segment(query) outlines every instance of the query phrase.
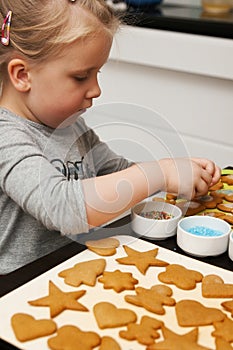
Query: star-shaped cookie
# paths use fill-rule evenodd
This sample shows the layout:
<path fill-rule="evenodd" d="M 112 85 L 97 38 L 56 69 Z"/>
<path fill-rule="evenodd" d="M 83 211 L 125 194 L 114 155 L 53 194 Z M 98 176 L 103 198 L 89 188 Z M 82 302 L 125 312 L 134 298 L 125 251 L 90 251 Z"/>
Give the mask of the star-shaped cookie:
<path fill-rule="evenodd" d="M 50 309 L 50 317 L 52 318 L 60 314 L 62 311 L 67 310 L 88 311 L 88 309 L 76 300 L 83 296 L 86 292 L 85 290 L 70 292 L 64 292 L 57 287 L 52 281 L 49 281 L 49 295 L 46 296 L 35 300 L 29 301 L 28 302 L 30 305 L 35 306 L 48 306 Z"/>
<path fill-rule="evenodd" d="M 128 272 L 123 272 L 119 270 L 114 270 L 116 271 L 105 271 L 102 276 L 98 279 L 98 281 L 104 284 L 104 288 L 107 289 L 114 289 L 117 293 L 121 292 L 125 290 L 131 290 L 135 289 L 135 284 L 137 284 L 138 280 L 133 277 L 132 273 Z"/>
<path fill-rule="evenodd" d="M 197 344 L 198 336 L 198 328 L 194 328 L 193 330 L 185 334 L 177 334 L 165 327 L 163 327 L 162 330 L 164 340 L 156 343 L 147 347 L 147 350 L 201 350 L 210 350 L 210 349 L 203 346 Z"/>
<path fill-rule="evenodd" d="M 128 256 L 124 257 L 115 259 L 118 263 L 126 265 L 135 265 L 140 272 L 145 275 L 147 270 L 150 266 L 158 266 L 163 267 L 168 265 L 168 263 L 164 261 L 157 259 L 156 257 L 158 253 L 158 248 L 153 249 L 148 251 L 141 252 L 133 249 L 128 246 L 124 245 L 123 246 L 123 247 Z"/>

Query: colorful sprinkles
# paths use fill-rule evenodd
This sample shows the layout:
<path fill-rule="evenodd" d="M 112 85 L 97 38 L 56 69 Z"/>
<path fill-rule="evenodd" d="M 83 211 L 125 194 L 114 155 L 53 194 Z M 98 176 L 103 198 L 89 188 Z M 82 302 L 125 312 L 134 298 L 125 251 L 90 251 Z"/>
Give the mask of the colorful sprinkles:
<path fill-rule="evenodd" d="M 163 211 L 157 211 L 153 210 L 151 211 L 143 212 L 139 213 L 139 215 L 145 218 L 157 220 L 166 220 L 170 219 L 174 217 L 173 215 Z"/>

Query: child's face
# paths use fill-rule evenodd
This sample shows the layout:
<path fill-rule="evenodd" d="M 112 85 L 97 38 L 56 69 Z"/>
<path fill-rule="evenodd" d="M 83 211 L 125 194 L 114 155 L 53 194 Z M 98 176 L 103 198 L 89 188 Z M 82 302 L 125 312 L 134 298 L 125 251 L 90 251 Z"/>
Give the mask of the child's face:
<path fill-rule="evenodd" d="M 44 124 L 53 128 L 66 126 L 74 122 L 76 118 L 72 117 L 76 112 L 78 116 L 84 110 L 92 106 L 93 99 L 99 97 L 101 92 L 98 82 L 98 74 L 100 69 L 104 64 L 108 58 L 112 42 L 111 38 L 107 36 L 105 32 L 98 32 L 95 36 L 86 38 L 78 41 L 66 47 L 61 56 L 49 60 L 38 66 L 32 67 L 30 73 L 30 79 L 31 87 L 29 92 L 27 101 L 29 114 L 25 118 Z"/>

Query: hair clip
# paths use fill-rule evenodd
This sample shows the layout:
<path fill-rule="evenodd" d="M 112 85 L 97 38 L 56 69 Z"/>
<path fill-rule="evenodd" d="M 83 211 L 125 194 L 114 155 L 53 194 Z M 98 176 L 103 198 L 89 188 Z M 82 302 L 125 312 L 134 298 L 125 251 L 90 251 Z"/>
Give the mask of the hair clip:
<path fill-rule="evenodd" d="M 1 42 L 4 46 L 8 46 L 10 41 L 10 30 L 12 15 L 12 11 L 8 11 L 7 15 L 6 16 L 2 25 L 2 31 Z"/>

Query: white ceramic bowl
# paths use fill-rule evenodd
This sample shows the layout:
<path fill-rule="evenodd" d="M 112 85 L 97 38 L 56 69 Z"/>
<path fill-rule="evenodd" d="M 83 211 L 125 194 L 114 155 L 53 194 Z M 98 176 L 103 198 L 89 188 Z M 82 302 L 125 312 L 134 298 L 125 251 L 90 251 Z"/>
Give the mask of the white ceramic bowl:
<path fill-rule="evenodd" d="M 195 215 L 197 216 L 191 216 L 181 219 L 178 224 L 177 233 L 177 243 L 180 248 L 186 252 L 192 255 L 201 257 L 210 256 L 214 256 L 219 255 L 227 251 L 228 247 L 229 238 L 231 227 L 228 223 L 221 219 L 209 216 Z M 191 228 L 198 227 L 202 227 L 221 232 L 222 234 L 218 236 L 201 235 L 197 235 L 193 233 L 187 232 Z"/>
<path fill-rule="evenodd" d="M 228 253 L 229 257 L 233 262 L 233 231 L 231 231 L 229 238 L 229 244 Z"/>
<path fill-rule="evenodd" d="M 158 240 L 165 239 L 176 234 L 177 226 L 178 222 L 182 216 L 181 210 L 177 207 L 168 203 L 162 202 L 149 201 L 145 202 L 142 202 L 138 204 L 131 209 L 131 224 L 132 230 L 136 233 L 141 236 L 145 236 L 149 238 Z M 138 214 L 142 213 L 154 211 L 164 212 L 173 216 L 172 218 L 168 219 L 158 219 L 146 218 Z"/>

